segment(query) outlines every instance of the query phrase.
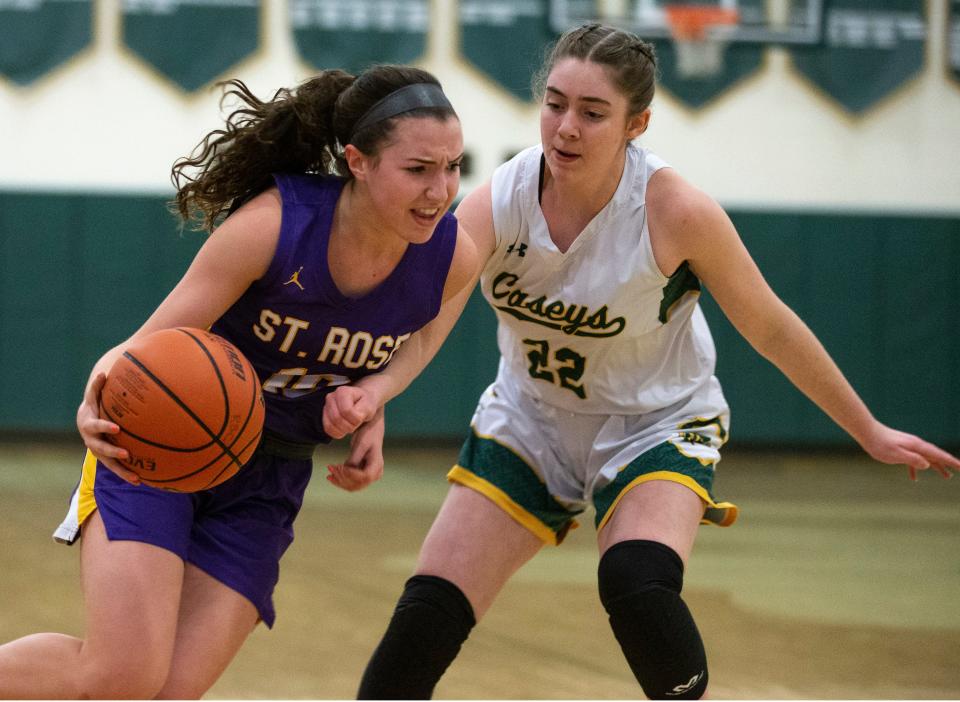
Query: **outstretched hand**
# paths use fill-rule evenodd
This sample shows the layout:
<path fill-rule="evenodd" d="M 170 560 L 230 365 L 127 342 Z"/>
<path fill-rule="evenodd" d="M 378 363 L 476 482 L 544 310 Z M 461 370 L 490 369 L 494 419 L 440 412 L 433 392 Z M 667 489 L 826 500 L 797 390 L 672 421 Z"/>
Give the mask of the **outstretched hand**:
<path fill-rule="evenodd" d="M 890 464 L 903 464 L 907 466 L 911 480 L 917 480 L 917 472 L 921 470 L 934 469 L 945 478 L 951 477 L 954 471 L 960 472 L 960 459 L 932 444 L 914 435 L 896 430 L 879 423 L 877 430 L 862 446 L 867 453 L 877 461 Z"/>
<path fill-rule="evenodd" d="M 384 466 L 384 461 L 382 447 L 385 428 L 383 412 L 376 413 L 374 419 L 360 426 L 352 436 L 350 451 L 344 464 L 328 465 L 327 480 L 337 487 L 350 492 L 361 490 L 382 477 Z"/>

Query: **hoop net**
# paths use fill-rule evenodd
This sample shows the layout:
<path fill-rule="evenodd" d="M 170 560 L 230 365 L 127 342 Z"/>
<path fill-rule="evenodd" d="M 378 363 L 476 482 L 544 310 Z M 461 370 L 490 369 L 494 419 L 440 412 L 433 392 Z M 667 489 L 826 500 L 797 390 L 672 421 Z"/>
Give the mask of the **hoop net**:
<path fill-rule="evenodd" d="M 711 5 L 680 5 L 672 4 L 664 7 L 667 24 L 670 29 L 677 56 L 677 70 L 680 75 L 687 78 L 701 78 L 716 75 L 723 68 L 723 54 L 728 38 L 739 22 L 738 10 Z"/>

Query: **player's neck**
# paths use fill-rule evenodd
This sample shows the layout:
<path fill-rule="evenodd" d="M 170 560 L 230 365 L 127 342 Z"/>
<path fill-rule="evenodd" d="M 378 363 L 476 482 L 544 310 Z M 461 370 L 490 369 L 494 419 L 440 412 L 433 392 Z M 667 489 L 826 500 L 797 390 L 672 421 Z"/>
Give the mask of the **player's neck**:
<path fill-rule="evenodd" d="M 619 185 L 624 166 L 622 161 L 619 169 L 611 169 L 600 176 L 586 172 L 557 174 L 556 178 L 545 164 L 543 183 L 540 194 L 541 210 L 550 232 L 551 237 L 559 249 L 565 252 L 584 229 L 612 199 Z"/>
<path fill-rule="evenodd" d="M 599 173 L 586 170 L 575 172 L 552 173 L 548 165 L 544 164 L 544 174 L 540 197 L 541 205 L 545 212 L 555 207 L 570 212 L 576 212 L 590 220 L 611 201 L 618 187 L 625 167 L 622 158 L 616 167 L 607 168 Z"/>
<path fill-rule="evenodd" d="M 338 290 L 347 297 L 363 297 L 387 279 L 402 259 L 408 243 L 395 234 L 391 228 L 379 220 L 371 203 L 348 184 L 338 200 L 334 214 L 327 254 L 328 269 Z"/>
<path fill-rule="evenodd" d="M 383 221 L 365 190 L 354 183 L 347 183 L 336 205 L 331 233 L 331 240 L 348 239 L 351 248 L 371 260 L 382 259 L 400 259 L 407 246 L 407 242 L 395 234 L 391 223 Z"/>

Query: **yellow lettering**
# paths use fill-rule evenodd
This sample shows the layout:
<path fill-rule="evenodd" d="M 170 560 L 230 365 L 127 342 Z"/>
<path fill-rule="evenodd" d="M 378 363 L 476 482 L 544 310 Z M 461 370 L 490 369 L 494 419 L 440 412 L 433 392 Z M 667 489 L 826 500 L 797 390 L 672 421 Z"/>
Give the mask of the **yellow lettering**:
<path fill-rule="evenodd" d="M 347 329 L 340 327 L 331 327 L 329 331 L 322 350 L 316 359 L 320 362 L 328 362 L 332 364 L 340 364 L 346 349 L 346 345 L 350 338 L 350 334 Z"/>
<path fill-rule="evenodd" d="M 265 342 L 270 342 L 274 337 L 276 333 L 275 327 L 281 323 L 281 317 L 274 312 L 268 309 L 263 309 L 260 315 L 260 319 L 258 324 L 253 325 L 252 329 L 256 336 Z"/>
<path fill-rule="evenodd" d="M 364 330 L 353 334 L 349 344 L 343 364 L 348 368 L 359 368 L 365 364 L 369 355 L 373 340 L 372 335 Z"/>
<path fill-rule="evenodd" d="M 378 337 L 372 348 L 371 354 L 373 358 L 366 364 L 367 368 L 373 370 L 380 368 L 389 360 L 390 356 L 388 349 L 392 348 L 394 344 L 394 338 L 385 334 L 384 336 Z"/>
<path fill-rule="evenodd" d="M 283 323 L 288 326 L 288 330 L 282 343 L 279 348 L 283 352 L 287 352 L 290 348 L 295 337 L 299 330 L 306 329 L 309 327 L 309 322 L 288 316 L 284 318 Z"/>
<path fill-rule="evenodd" d="M 394 355 L 404 341 L 406 341 L 411 336 L 410 332 L 397 337 L 394 347 L 390 353 L 387 362 L 392 359 Z"/>

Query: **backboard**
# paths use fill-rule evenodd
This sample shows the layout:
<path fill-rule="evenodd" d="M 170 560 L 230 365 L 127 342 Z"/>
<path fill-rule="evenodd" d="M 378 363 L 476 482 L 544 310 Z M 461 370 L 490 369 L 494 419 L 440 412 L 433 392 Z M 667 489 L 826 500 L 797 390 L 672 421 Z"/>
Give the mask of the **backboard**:
<path fill-rule="evenodd" d="M 818 44 L 821 39 L 823 0 L 697 0 L 693 4 L 687 0 L 550 0 L 550 21 L 553 30 L 560 33 L 573 26 L 592 21 L 602 22 L 630 30 L 645 40 L 668 39 L 671 35 L 665 11 L 665 6 L 681 4 L 714 5 L 736 11 L 739 18 L 737 25 L 724 32 L 727 43 L 749 43 L 779 45 L 797 45 Z"/>

